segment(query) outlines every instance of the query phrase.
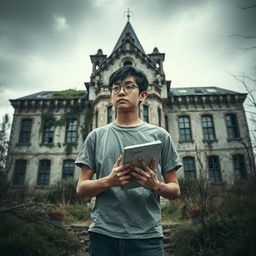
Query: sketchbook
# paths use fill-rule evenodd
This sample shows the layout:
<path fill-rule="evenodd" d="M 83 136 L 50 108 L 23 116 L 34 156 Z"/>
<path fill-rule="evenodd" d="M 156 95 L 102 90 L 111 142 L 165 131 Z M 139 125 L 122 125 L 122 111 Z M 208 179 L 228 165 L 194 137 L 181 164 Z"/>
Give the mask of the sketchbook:
<path fill-rule="evenodd" d="M 123 151 L 123 164 L 124 164 L 131 161 L 136 161 L 135 167 L 136 166 L 143 169 L 143 168 L 137 160 L 138 157 L 142 158 L 147 164 L 149 167 L 151 164 L 152 158 L 155 157 L 156 159 L 156 163 L 157 163 L 161 153 L 162 146 L 162 142 L 159 140 L 156 141 L 142 144 L 139 144 L 125 147 Z M 122 189 L 130 189 L 135 188 L 141 186 L 135 181 L 131 182 L 122 186 Z"/>

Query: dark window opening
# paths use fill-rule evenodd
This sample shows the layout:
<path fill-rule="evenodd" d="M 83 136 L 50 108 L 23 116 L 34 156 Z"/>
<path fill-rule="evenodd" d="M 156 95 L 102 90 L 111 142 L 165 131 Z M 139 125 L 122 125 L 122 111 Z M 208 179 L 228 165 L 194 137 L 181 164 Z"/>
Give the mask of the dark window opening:
<path fill-rule="evenodd" d="M 63 163 L 63 167 L 62 178 L 65 179 L 69 178 L 74 176 L 74 160 L 64 160 Z"/>
<path fill-rule="evenodd" d="M 28 144 L 30 141 L 32 125 L 32 120 L 30 119 L 26 119 L 22 120 L 20 132 L 19 141 L 20 144 Z"/>
<path fill-rule="evenodd" d="M 40 160 L 39 163 L 38 181 L 37 184 L 40 185 L 48 185 L 49 183 L 50 177 L 50 173 L 51 161 L 49 160 Z"/>
<path fill-rule="evenodd" d="M 13 179 L 13 185 L 22 185 L 24 184 L 26 169 L 27 161 L 22 159 L 18 159 L 20 160 L 16 160 L 15 163 Z"/>

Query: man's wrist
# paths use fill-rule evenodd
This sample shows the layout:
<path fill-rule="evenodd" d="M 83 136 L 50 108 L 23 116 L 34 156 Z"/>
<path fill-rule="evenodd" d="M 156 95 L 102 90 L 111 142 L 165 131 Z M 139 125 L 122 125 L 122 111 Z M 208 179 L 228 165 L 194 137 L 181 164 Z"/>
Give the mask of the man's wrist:
<path fill-rule="evenodd" d="M 160 181 L 159 180 L 157 184 L 154 188 L 150 189 L 152 193 L 157 194 L 155 195 L 159 195 L 161 192 L 161 185 L 162 185 Z"/>
<path fill-rule="evenodd" d="M 101 178 L 101 180 L 103 188 L 107 189 L 111 187 L 110 181 L 108 176 L 107 176 L 103 178 Z"/>

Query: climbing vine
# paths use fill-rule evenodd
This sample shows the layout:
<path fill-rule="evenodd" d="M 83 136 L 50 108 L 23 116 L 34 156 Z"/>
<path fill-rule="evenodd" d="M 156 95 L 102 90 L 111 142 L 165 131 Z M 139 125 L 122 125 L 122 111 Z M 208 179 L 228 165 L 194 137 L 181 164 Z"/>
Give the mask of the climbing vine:
<path fill-rule="evenodd" d="M 85 140 L 89 133 L 90 132 L 93 119 L 94 113 L 93 106 L 90 104 L 89 104 L 87 109 L 85 113 L 84 124 L 85 125 L 81 125 L 81 131 L 83 138 L 83 140 Z"/>

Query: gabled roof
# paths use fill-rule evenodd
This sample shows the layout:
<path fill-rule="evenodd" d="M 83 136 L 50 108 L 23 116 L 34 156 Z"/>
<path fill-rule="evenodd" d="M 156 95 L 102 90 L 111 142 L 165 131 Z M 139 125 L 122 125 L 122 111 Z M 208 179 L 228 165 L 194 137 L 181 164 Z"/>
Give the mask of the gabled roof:
<path fill-rule="evenodd" d="M 123 43 L 127 33 L 129 33 L 129 34 L 134 41 L 133 44 L 141 51 L 145 54 L 146 54 L 136 35 L 129 21 L 128 21 L 119 38 L 112 52 L 112 53 L 116 51 Z"/>
<path fill-rule="evenodd" d="M 220 95 L 241 94 L 245 94 L 243 93 L 242 93 L 225 89 L 217 87 L 212 86 L 210 87 L 187 87 L 171 88 L 170 91 L 170 95 L 177 96 L 181 96 L 198 95 Z"/>

